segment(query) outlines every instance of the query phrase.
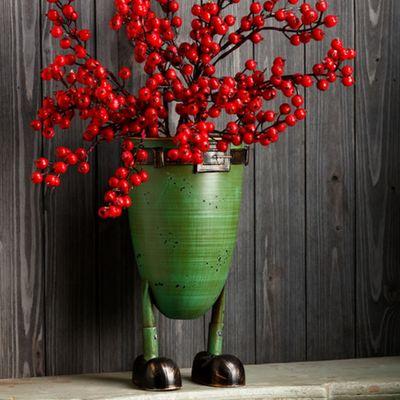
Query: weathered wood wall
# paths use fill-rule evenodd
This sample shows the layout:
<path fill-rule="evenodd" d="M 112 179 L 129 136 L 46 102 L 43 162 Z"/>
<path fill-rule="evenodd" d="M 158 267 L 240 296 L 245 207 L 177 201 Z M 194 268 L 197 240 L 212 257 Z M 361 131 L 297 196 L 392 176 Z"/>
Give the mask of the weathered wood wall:
<path fill-rule="evenodd" d="M 229 281 L 225 351 L 234 353 L 248 363 L 391 355 L 400 354 L 400 14 L 397 0 L 332 0 L 333 9 L 342 16 L 338 34 L 358 49 L 357 84 L 354 90 L 334 89 L 324 96 L 312 91 L 307 93 L 308 120 L 268 149 L 257 149 L 248 168 L 237 251 Z M 39 153 L 53 150 L 30 131 L 29 125 L 42 95 L 52 89 L 40 83 L 39 70 L 50 59 L 52 46 L 43 14 L 48 6 L 45 0 L 0 0 L 0 102 L 0 377 L 12 377 L 131 369 L 132 358 L 141 351 L 139 281 L 135 270 L 126 219 L 110 222 L 99 221 L 94 214 L 107 176 L 113 166 L 111 149 L 97 151 L 98 168 L 87 179 L 71 175 L 58 195 L 47 198 L 28 183 L 33 160 Z M 90 50 L 112 67 L 131 62 L 129 47 L 106 27 L 113 8 L 111 0 L 76 1 L 85 25 L 98 32 Z M 208 316 L 196 321 L 172 321 L 159 317 L 162 354 L 175 358 L 181 366 L 188 366 L 196 352 L 204 349 Z M 301 70 L 322 56 L 321 46 L 293 50 L 282 37 L 272 36 L 254 50 L 250 45 L 222 67 L 229 74 L 254 52 L 259 61 L 270 62 L 273 55 L 283 54 L 291 68 Z M 191 1 L 186 1 L 182 11 L 187 22 Z M 246 8 L 251 0 L 242 0 L 241 8 Z M 70 134 L 69 145 L 79 136 Z"/>

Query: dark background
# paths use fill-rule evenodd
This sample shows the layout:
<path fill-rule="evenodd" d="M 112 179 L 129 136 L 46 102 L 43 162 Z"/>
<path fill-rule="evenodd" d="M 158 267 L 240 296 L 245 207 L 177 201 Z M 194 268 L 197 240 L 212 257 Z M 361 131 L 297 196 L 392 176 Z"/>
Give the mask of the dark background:
<path fill-rule="evenodd" d="M 238 245 L 228 287 L 225 352 L 234 353 L 247 363 L 256 363 L 360 357 L 400 354 L 400 138 L 400 8 L 397 0 L 331 0 L 333 12 L 340 14 L 341 25 L 329 37 L 341 36 L 347 45 L 357 48 L 357 87 L 347 90 L 340 85 L 323 95 L 311 89 L 307 95 L 308 119 L 267 149 L 257 148 L 248 167 Z M 78 147 L 81 128 L 77 125 L 71 132 L 61 134 L 52 142 L 43 142 L 28 128 L 43 95 L 52 89 L 40 82 L 40 68 L 51 61 L 52 54 L 47 22 L 43 16 L 48 4 L 43 0 L 0 0 L 1 101 L 0 116 L 0 377 L 13 377 L 131 369 L 132 358 L 141 352 L 139 282 L 135 269 L 126 218 L 111 222 L 98 221 L 95 213 L 106 179 L 117 162 L 117 148 L 100 148 L 96 155 L 98 167 L 86 178 L 72 172 L 55 196 L 46 197 L 29 183 L 33 160 L 41 153 L 49 154 L 60 142 Z M 96 32 L 96 39 L 91 41 L 91 51 L 110 67 L 129 64 L 132 52 L 129 46 L 107 27 L 113 6 L 112 0 L 76 0 L 84 24 Z M 330 42 L 295 49 L 278 33 L 271 33 L 255 50 L 249 45 L 223 66 L 225 75 L 239 70 L 246 59 L 252 56 L 267 66 L 277 54 L 288 59 L 288 71 L 302 71 L 321 59 Z M 162 354 L 173 358 L 182 366 L 189 366 L 196 352 L 205 349 L 207 317 L 194 321 L 174 321 L 160 318 L 159 326 Z M 191 1 L 184 0 L 182 9 L 187 27 Z M 248 9 L 250 1 L 242 0 L 241 9 Z M 132 84 L 137 88 L 144 78 L 137 78 Z"/>

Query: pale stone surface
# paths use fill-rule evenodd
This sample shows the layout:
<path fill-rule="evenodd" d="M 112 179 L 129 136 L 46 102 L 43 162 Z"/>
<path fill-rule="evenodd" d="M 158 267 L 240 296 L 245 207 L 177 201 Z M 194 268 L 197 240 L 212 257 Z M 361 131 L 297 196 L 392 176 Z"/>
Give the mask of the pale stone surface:
<path fill-rule="evenodd" d="M 181 391 L 167 392 L 143 392 L 132 387 L 129 373 L 111 373 L 13 380 L 0 380 L 0 400 L 152 400 L 225 400 L 254 399 L 258 400 L 329 399 L 400 399 L 400 357 L 370 359 L 316 362 L 246 366 L 247 386 L 242 388 L 228 389 L 215 389 L 194 384 L 188 379 L 190 370 L 183 370 L 184 387 Z"/>

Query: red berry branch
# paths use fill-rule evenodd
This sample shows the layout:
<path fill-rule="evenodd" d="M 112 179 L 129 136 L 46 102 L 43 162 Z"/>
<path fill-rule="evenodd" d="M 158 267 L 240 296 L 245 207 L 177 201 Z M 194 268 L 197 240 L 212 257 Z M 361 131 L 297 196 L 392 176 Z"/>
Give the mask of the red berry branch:
<path fill-rule="evenodd" d="M 154 11 L 150 0 L 115 0 L 116 11 L 110 22 L 111 29 L 124 31 L 132 46 L 135 60 L 142 65 L 148 80 L 136 93 L 129 93 L 124 83 L 132 77 L 131 69 L 123 66 L 115 75 L 87 51 L 86 44 L 91 37 L 91 32 L 78 26 L 79 16 L 73 5 L 74 1 L 46 0 L 53 5 L 46 17 L 52 22 L 51 35 L 57 40 L 62 51 L 54 57 L 54 61 L 41 72 L 43 81 L 59 81 L 62 88 L 44 99 L 32 127 L 47 139 L 52 139 L 59 130 L 67 130 L 76 116 L 88 123 L 81 137 L 85 144 L 80 148 L 56 147 L 55 162 L 42 157 L 36 160 L 36 170 L 31 177 L 34 183 L 43 183 L 52 188 L 60 185 L 62 175 L 75 166 L 80 174 L 87 174 L 90 170 L 89 156 L 99 143 L 118 140 L 121 144 L 121 164 L 108 182 L 109 188 L 104 197 L 105 205 L 99 209 L 99 215 L 104 218 L 121 216 L 122 210 L 132 205 L 130 191 L 148 180 L 149 176 L 140 166 L 149 158 L 141 143 L 143 138 L 172 137 L 175 147 L 168 152 L 168 159 L 190 164 L 201 164 L 211 142 L 215 140 L 219 151 L 226 152 L 231 144 L 235 145 L 259 143 L 265 147 L 277 141 L 281 133 L 305 118 L 307 114 L 299 88 L 315 87 L 325 92 L 333 82 L 340 81 L 345 87 L 354 85 L 353 68 L 345 63 L 355 58 L 355 50 L 344 47 L 339 39 L 333 40 L 325 58 L 315 65 L 309 73 L 287 73 L 284 58 L 276 57 L 271 68 L 259 69 L 256 60 L 249 59 L 235 76 L 217 76 L 217 64 L 248 41 L 256 45 L 261 42 L 266 31 L 279 31 L 295 46 L 325 39 L 325 29 L 337 25 L 337 16 L 327 14 L 329 4 L 324 0 L 317 0 L 314 6 L 294 0 L 271 0 L 251 3 L 248 13 L 239 20 L 230 12 L 230 7 L 241 0 L 216 0 L 192 6 L 190 41 L 177 43 L 178 32 L 183 20 L 176 14 L 180 7 L 177 0 L 156 0 L 161 7 L 161 16 Z M 168 109 L 175 108 L 179 120 L 175 133 L 169 130 Z M 213 122 L 224 113 L 233 119 L 220 131 Z M 279 95 L 285 99 L 276 111 L 266 105 Z"/>

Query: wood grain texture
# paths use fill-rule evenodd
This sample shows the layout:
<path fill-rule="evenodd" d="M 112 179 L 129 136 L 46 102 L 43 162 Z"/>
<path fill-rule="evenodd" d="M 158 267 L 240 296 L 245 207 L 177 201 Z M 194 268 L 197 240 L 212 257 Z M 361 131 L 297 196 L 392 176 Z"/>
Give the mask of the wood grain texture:
<path fill-rule="evenodd" d="M 28 2 L 21 0 L 7 0 L 0 3 L 0 57 L 1 61 L 0 76 L 1 99 L 0 116 L 1 125 L 0 144 L 1 153 L 0 166 L 0 352 L 0 377 L 15 377 L 36 376 L 45 374 L 44 351 L 43 274 L 43 227 L 41 213 L 41 191 L 30 185 L 30 176 L 33 169 L 32 160 L 38 156 L 41 142 L 29 127 L 30 120 L 34 118 L 41 94 L 39 74 L 40 68 L 40 44 L 38 39 L 40 30 L 40 8 L 38 2 Z"/>
<path fill-rule="evenodd" d="M 95 240 L 96 236 L 95 207 L 95 174 L 93 170 L 89 175 L 84 177 L 71 170 L 64 179 L 62 187 L 46 197 L 46 296 L 45 300 L 46 316 L 46 373 L 52 375 L 98 371 L 99 363 L 99 343 L 97 297 L 97 283 L 98 271 L 96 263 Z M 63 144 L 74 149 L 82 145 L 82 133 L 85 125 L 76 121 L 68 132 L 61 132 L 51 141 L 46 141 L 46 152 L 53 158 L 54 150 L 57 145 Z M 81 26 L 93 29 L 95 20 L 94 1 L 85 0 L 85 2 L 77 2 L 76 6 L 79 13 Z M 54 47 L 57 43 L 51 39 L 48 31 L 49 27 L 46 22 L 43 33 L 43 61 L 45 65 L 52 61 Z M 43 16 L 47 12 L 48 2 L 43 1 Z M 92 53 L 94 49 L 92 42 L 87 50 Z M 46 93 L 53 89 L 46 85 Z"/>
<path fill-rule="evenodd" d="M 307 356 L 309 360 L 354 357 L 355 323 L 354 310 L 355 306 L 354 221 L 355 206 L 354 183 L 354 90 L 346 90 L 340 83 L 335 85 L 325 94 L 314 89 L 307 92 L 307 107 L 309 111 L 307 122 L 306 149 L 306 171 L 307 277 Z M 317 43 L 307 47 L 307 70 L 311 70 L 313 65 L 323 59 L 329 46 L 330 38 L 341 37 L 346 46 L 354 46 L 353 2 L 331 2 L 331 8 L 329 12 L 340 16 L 340 25 L 330 32 L 324 46 Z"/>
<path fill-rule="evenodd" d="M 289 129 L 287 133 L 282 134 L 279 141 L 267 148 L 256 148 L 255 202 L 256 262 L 255 298 L 257 339 L 256 344 L 257 363 L 270 362 L 280 362 L 292 360 L 304 360 L 306 355 L 305 348 L 305 242 L 304 234 L 305 224 L 304 198 L 305 194 L 304 169 L 304 145 L 305 125 L 301 122 L 297 127 Z M 278 32 L 271 32 L 263 43 L 255 47 L 256 60 L 269 69 L 275 57 L 279 55 L 286 59 L 287 73 L 303 72 L 304 68 L 304 50 L 293 48 L 284 36 Z M 276 111 L 284 99 L 280 98 L 267 106 Z"/>
<path fill-rule="evenodd" d="M 280 141 L 267 149 L 257 148 L 247 172 L 238 244 L 228 283 L 224 351 L 238 356 L 246 363 L 400 354 L 400 168 L 399 155 L 400 51 L 399 10 L 396 0 L 331 1 L 333 12 L 340 15 L 340 27 L 329 32 L 330 37 L 341 36 L 349 46 L 355 44 L 358 52 L 356 89 L 348 91 L 339 84 L 323 95 L 311 89 L 307 95 L 308 120 L 281 137 Z M 119 146 L 107 145 L 98 149 L 91 175 L 83 177 L 71 170 L 61 188 L 43 200 L 41 191 L 29 184 L 32 162 L 41 153 L 42 141 L 28 128 L 41 98 L 40 67 L 51 62 L 56 42 L 49 38 L 49 27 L 44 16 L 48 1 L 1 0 L 0 5 L 0 84 L 1 88 L 0 135 L 0 337 L 0 377 L 14 377 L 102 371 L 130 370 L 133 358 L 142 352 L 141 341 L 140 280 L 136 270 L 126 217 L 116 221 L 99 221 L 95 214 L 101 202 L 107 179 L 118 162 Z M 76 2 L 85 27 L 96 28 L 89 50 L 114 71 L 121 65 L 133 65 L 135 77 L 128 86 L 134 91 L 146 81 L 141 67 L 132 63 L 132 50 L 121 34 L 115 34 L 107 27 L 114 8 L 112 0 L 81 0 Z M 206 347 L 209 316 L 193 321 L 174 321 L 158 316 L 161 354 L 175 359 L 181 367 L 190 365 L 195 354 Z M 302 71 L 305 63 L 303 50 L 294 48 L 276 33 L 270 33 L 254 53 L 256 59 L 267 67 L 278 53 L 287 59 L 288 71 Z M 63 142 L 74 148 L 80 146 L 83 124 L 76 123 L 71 131 L 59 133 L 56 139 L 44 145 L 45 154 L 53 154 L 55 147 Z M 250 45 L 221 64 L 222 74 L 231 74 L 254 54 Z M 306 51 L 308 68 L 321 58 L 329 44 L 329 39 L 323 44 L 312 44 Z M 195 0 L 181 1 L 180 15 L 185 19 L 179 42 L 188 38 L 191 6 Z M 233 14 L 241 15 L 251 2 L 244 0 L 231 7 Z M 55 88 L 45 84 L 44 95 Z M 177 125 L 171 109 L 171 128 Z"/>
<path fill-rule="evenodd" d="M 226 289 L 226 302 L 223 353 L 235 355 L 244 363 L 255 363 L 255 309 L 254 305 L 255 299 L 254 281 L 255 275 L 255 265 L 254 216 L 254 152 L 252 149 L 250 164 L 245 170 L 241 216 L 239 224 L 237 244 Z M 246 60 L 253 57 L 253 47 L 250 42 L 243 45 L 240 50 L 220 62 L 217 71 L 217 76 L 232 76 L 243 70 Z M 244 15 L 248 13 L 250 2 L 244 1 L 233 5 L 226 10 L 225 14 Z M 231 119 L 225 115 L 218 121 L 219 128 L 224 128 Z M 206 328 L 206 339 L 208 336 L 208 318 Z"/>
<path fill-rule="evenodd" d="M 205 340 L 204 333 L 205 319 L 204 317 L 194 320 L 189 321 L 177 320 L 171 320 L 158 313 L 158 321 L 157 325 L 158 329 L 160 348 L 160 354 L 173 359 L 177 363 L 180 368 L 185 367 L 191 367 L 194 356 L 199 352 L 205 350 Z M 183 24 L 179 31 L 178 43 L 189 40 L 191 12 L 192 5 L 200 2 L 197 0 L 185 0 L 185 2 L 180 2 L 180 8 L 177 14 L 182 18 Z M 177 124 L 177 116 L 171 105 L 170 110 L 170 128 L 173 132 Z"/>
<path fill-rule="evenodd" d="M 132 368 L 134 357 L 141 352 L 141 323 L 140 282 L 136 269 L 135 260 L 131 243 L 127 214 L 117 221 L 108 221 L 98 220 L 98 247 L 97 251 L 99 275 L 100 344 L 100 371 L 128 370 Z M 133 52 L 131 46 L 126 41 L 122 32 L 118 34 L 109 29 L 109 22 L 115 10 L 113 2 L 106 0 L 96 0 L 96 8 L 97 46 L 96 51 L 98 59 L 109 69 L 116 72 L 121 65 L 133 67 L 135 79 L 127 85 L 134 93 L 143 81 L 143 77 L 137 78 L 140 73 L 140 69 L 133 65 Z M 117 167 L 120 154 L 120 145 L 116 144 L 103 144 L 99 146 L 97 151 L 98 163 L 98 172 L 97 179 L 98 197 L 97 208 L 102 202 L 104 193 L 107 188 L 107 181 Z"/>
<path fill-rule="evenodd" d="M 400 20 L 399 4 L 395 1 L 356 0 L 357 45 L 359 51 L 356 113 L 357 169 L 357 245 L 357 356 L 400 355 L 400 204 L 400 141 L 399 137 L 400 125 L 399 107 L 400 99 L 400 55 L 399 51 L 400 33 L 398 25 Z"/>

